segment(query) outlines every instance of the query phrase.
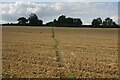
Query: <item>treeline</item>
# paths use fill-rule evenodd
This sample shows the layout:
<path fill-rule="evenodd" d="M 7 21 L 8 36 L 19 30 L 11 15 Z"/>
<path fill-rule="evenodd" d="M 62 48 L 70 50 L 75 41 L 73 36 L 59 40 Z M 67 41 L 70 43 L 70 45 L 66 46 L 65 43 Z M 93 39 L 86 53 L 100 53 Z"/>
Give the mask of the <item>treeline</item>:
<path fill-rule="evenodd" d="M 60 26 L 69 27 L 78 26 L 82 26 L 82 22 L 81 19 L 77 18 L 72 18 L 70 17 L 66 18 L 66 16 L 62 15 L 63 16 L 59 16 L 58 20 L 54 19 L 53 22 L 50 22 L 45 25 L 50 26 Z"/>
<path fill-rule="evenodd" d="M 38 16 L 35 14 L 31 13 L 28 18 L 22 17 L 21 17 L 17 19 L 18 23 L 12 23 L 2 24 L 4 27 L 4 25 L 7 26 L 5 25 L 18 26 L 42 26 L 43 25 L 43 21 L 41 20 L 39 20 Z"/>
<path fill-rule="evenodd" d="M 119 26 L 110 18 L 108 18 L 110 17 L 106 18 L 103 22 L 101 18 L 93 19 L 92 23 L 90 24 L 92 25 L 83 25 L 83 23 L 81 19 L 79 18 L 75 18 L 67 17 L 64 15 L 59 16 L 58 19 L 54 19 L 54 20 L 45 24 L 44 25 L 42 20 L 39 20 L 38 16 L 36 14 L 32 13 L 31 13 L 28 18 L 22 17 L 21 17 L 17 19 L 18 23 L 14 24 L 16 23 L 12 23 L 8 24 L 10 23 L 5 24 L 1 24 L 4 26 L 8 26 L 6 25 L 11 26 L 9 25 L 14 26 L 47 26 L 62 27 L 92 27 L 97 28 L 98 27 L 102 28 L 107 27 L 116 28 L 114 27 L 118 28 Z"/>
<path fill-rule="evenodd" d="M 93 19 L 92 24 L 93 27 L 119 27 L 112 19 L 108 17 L 109 18 L 106 18 L 103 22 L 101 18 Z"/>
<path fill-rule="evenodd" d="M 25 17 L 21 17 L 17 19 L 18 23 L 18 25 L 23 26 L 28 26 L 26 25 L 31 26 L 42 26 L 43 25 L 43 21 L 38 19 L 37 15 L 32 13 L 31 13 L 28 18 L 27 20 Z"/>

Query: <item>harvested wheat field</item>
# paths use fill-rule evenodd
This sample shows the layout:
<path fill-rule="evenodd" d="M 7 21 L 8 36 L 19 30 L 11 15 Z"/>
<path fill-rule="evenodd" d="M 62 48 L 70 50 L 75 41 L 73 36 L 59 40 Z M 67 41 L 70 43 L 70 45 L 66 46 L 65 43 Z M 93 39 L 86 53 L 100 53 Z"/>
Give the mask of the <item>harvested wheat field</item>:
<path fill-rule="evenodd" d="M 118 29 L 109 29 L 103 28 L 105 29 L 91 28 L 56 28 L 30 27 L 21 26 L 19 27 L 7 27 L 3 26 L 2 31 L 3 29 L 2 37 L 3 35 L 2 47 L 3 45 L 2 62 L 3 60 L 2 65 L 3 67 L 2 72 L 3 78 L 14 78 L 12 77 L 21 78 L 57 78 L 61 77 L 66 78 L 118 78 Z"/>

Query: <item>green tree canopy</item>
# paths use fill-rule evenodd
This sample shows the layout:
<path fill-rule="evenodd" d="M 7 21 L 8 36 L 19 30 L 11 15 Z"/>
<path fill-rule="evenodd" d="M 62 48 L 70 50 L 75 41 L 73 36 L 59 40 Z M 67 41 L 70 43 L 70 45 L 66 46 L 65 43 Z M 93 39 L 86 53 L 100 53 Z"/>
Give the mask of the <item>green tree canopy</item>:
<path fill-rule="evenodd" d="M 95 27 L 100 26 L 102 25 L 102 19 L 100 18 L 96 18 L 98 19 L 93 19 L 92 24 L 94 27 L 97 26 Z"/>
<path fill-rule="evenodd" d="M 103 26 L 112 26 L 117 24 L 114 22 L 113 21 L 111 18 L 107 17 L 103 22 Z"/>
<path fill-rule="evenodd" d="M 73 18 L 69 18 L 71 17 L 67 18 L 66 18 L 65 22 L 66 21 L 65 23 L 69 24 L 73 24 Z"/>
<path fill-rule="evenodd" d="M 73 23 L 77 25 L 82 25 L 82 23 L 81 19 L 77 18 L 75 18 L 74 20 L 73 18 Z"/>
<path fill-rule="evenodd" d="M 29 24 L 30 25 L 32 26 L 37 25 L 42 25 L 43 23 L 43 21 L 38 19 L 37 15 L 33 13 L 31 13 L 28 18 Z"/>
<path fill-rule="evenodd" d="M 59 16 L 58 21 L 60 23 L 65 23 L 66 21 L 66 16 L 62 15 L 63 16 Z"/>
<path fill-rule="evenodd" d="M 67 19 L 65 15 L 62 15 L 58 17 L 58 20 L 54 19 L 53 22 L 46 23 L 48 24 L 46 25 L 55 26 L 81 26 L 82 24 L 82 23 L 81 19 L 77 18 L 73 18 L 69 17 Z"/>
<path fill-rule="evenodd" d="M 24 17 L 21 17 L 17 19 L 18 23 L 18 25 L 22 25 L 25 26 L 26 25 L 28 20 Z"/>

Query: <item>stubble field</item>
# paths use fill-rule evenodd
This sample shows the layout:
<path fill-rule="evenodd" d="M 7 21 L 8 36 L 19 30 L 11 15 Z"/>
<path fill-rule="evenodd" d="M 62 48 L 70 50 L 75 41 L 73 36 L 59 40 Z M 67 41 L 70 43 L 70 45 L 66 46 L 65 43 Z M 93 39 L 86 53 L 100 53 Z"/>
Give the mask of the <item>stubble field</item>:
<path fill-rule="evenodd" d="M 101 29 L 95 28 L 97 29 L 89 28 L 48 28 L 30 27 L 26 27 L 22 26 L 20 27 L 3 27 L 2 30 L 2 41 L 2 64 L 3 68 L 2 70 L 2 74 L 4 78 L 8 77 L 8 78 L 12 77 L 23 78 L 57 78 L 61 77 L 66 78 L 118 78 L 118 29 Z"/>

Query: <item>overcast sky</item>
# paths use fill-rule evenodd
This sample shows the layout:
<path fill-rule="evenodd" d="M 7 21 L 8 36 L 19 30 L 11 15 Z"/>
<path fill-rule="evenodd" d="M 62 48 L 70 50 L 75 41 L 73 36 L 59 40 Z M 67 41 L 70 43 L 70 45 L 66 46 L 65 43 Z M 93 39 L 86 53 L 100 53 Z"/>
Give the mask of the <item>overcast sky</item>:
<path fill-rule="evenodd" d="M 23 0 L 7 0 L 3 0 L 5 1 L 1 3 L 0 8 L 0 15 L 2 16 L 2 20 L 0 20 L 0 23 L 15 22 L 16 22 L 19 17 L 24 17 L 28 18 L 28 17 L 30 13 L 34 13 L 38 15 L 39 19 L 43 20 L 44 22 L 44 23 L 52 21 L 53 19 L 57 19 L 59 15 L 66 15 L 67 17 L 80 18 L 83 22 L 85 24 L 90 24 L 93 19 L 96 18 L 100 17 L 104 20 L 106 17 L 110 17 L 111 18 L 117 23 L 118 23 L 118 0 L 109 0 L 109 3 L 108 0 L 104 0 L 107 2 L 103 2 L 104 1 L 102 0 L 98 0 L 102 2 L 96 2 L 98 1 L 96 0 L 91 0 L 92 2 L 88 2 L 89 0 L 64 0 L 66 2 L 62 2 L 63 0 L 51 0 L 51 3 L 50 0 L 24 0 L 25 1 L 24 3 Z M 68 2 L 70 1 L 75 1 L 73 2 Z M 30 2 L 29 2 L 26 1 L 32 1 Z M 78 2 L 81 1 L 83 2 Z M 115 2 L 112 2 L 113 1 Z"/>
<path fill-rule="evenodd" d="M 20 1 L 24 1 L 37 2 L 118 2 L 120 0 L 4 0 L 4 2 L 11 2 Z"/>

